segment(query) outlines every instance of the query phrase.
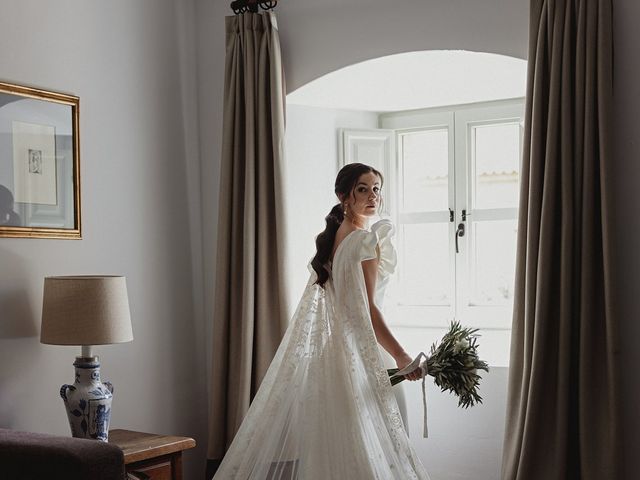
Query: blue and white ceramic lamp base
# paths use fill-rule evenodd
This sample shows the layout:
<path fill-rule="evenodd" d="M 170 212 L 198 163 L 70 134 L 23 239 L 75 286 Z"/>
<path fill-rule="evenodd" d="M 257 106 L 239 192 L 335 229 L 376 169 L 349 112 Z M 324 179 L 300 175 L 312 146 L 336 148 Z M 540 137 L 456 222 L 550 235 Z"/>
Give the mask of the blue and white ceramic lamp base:
<path fill-rule="evenodd" d="M 75 382 L 71 385 L 64 384 L 59 391 L 64 402 L 70 424 L 71 432 L 73 437 L 108 441 L 108 437 L 113 391 L 113 386 L 108 382 L 100 382 L 100 365 L 98 356 L 82 356 L 76 358 L 74 363 L 75 371 Z"/>

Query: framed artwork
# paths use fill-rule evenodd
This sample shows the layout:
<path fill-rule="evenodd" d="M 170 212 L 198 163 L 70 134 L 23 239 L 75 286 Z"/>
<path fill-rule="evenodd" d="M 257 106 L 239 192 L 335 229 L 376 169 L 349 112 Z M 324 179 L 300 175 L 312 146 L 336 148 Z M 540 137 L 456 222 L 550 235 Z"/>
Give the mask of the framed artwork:
<path fill-rule="evenodd" d="M 79 97 L 0 82 L 0 237 L 81 239 L 81 226 L 79 143 Z"/>

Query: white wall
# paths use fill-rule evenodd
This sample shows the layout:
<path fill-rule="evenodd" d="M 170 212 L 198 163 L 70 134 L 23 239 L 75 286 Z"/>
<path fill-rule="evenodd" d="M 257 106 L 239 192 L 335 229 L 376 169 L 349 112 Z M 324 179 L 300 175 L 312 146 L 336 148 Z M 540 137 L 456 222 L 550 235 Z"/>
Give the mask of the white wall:
<path fill-rule="evenodd" d="M 200 227 L 197 140 L 195 104 L 195 39 L 189 36 L 195 22 L 192 2 L 165 0 L 114 0 L 107 3 L 95 0 L 3 0 L 0 18 L 0 78 L 4 81 L 71 93 L 80 96 L 80 121 L 83 240 L 0 239 L 0 427 L 69 435 L 68 423 L 58 391 L 61 384 L 74 381 L 73 358 L 80 349 L 39 344 L 43 276 L 48 275 L 117 273 L 127 276 L 134 335 L 133 343 L 97 348 L 103 363 L 102 376 L 115 384 L 112 427 L 196 437 L 200 448 L 185 454 L 187 478 L 202 478 L 206 429 L 206 394 L 203 365 L 204 343 L 200 308 L 202 285 L 199 269 L 191 267 L 200 257 Z"/>
<path fill-rule="evenodd" d="M 481 372 L 482 379 L 480 389 L 483 403 L 467 409 L 460 408 L 454 395 L 440 391 L 433 381 L 427 381 L 427 392 L 429 437 L 425 439 L 422 435 L 423 409 L 421 388 L 417 382 L 404 382 L 409 428 L 410 440 L 427 469 L 432 480 L 460 480 L 464 479 L 497 480 L 500 474 L 505 421 L 508 368 L 490 365 L 489 372 Z M 421 351 L 428 353 L 430 346 L 441 339 L 446 331 L 432 328 L 419 329 L 413 328 L 392 327 L 394 334 L 406 350 L 414 355 Z M 483 337 L 479 341 L 481 358 L 488 359 L 486 353 L 487 343 Z"/>
<path fill-rule="evenodd" d="M 308 263 L 315 253 L 315 236 L 325 228 L 324 218 L 338 201 L 333 191 L 333 185 L 338 169 L 338 128 L 352 128 L 373 129 L 378 127 L 378 115 L 373 112 L 364 112 L 321 108 L 296 105 L 287 105 L 285 189 L 287 193 L 285 205 L 287 229 L 287 261 L 289 284 L 289 304 L 292 315 L 299 301 L 310 274 L 307 268 Z"/>

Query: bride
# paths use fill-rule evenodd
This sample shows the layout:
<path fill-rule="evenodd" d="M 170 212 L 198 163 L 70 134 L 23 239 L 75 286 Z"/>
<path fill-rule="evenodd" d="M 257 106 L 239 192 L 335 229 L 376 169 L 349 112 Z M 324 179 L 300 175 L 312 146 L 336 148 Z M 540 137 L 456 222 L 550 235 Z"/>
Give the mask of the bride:
<path fill-rule="evenodd" d="M 336 177 L 335 192 L 340 201 L 326 217 L 326 228 L 316 239 L 317 252 L 311 262 L 312 274 L 288 329 L 242 424 L 213 479 L 220 480 L 372 480 L 428 479 L 428 475 L 409 442 L 379 349 L 378 343 L 391 355 L 400 369 L 413 361 L 391 333 L 379 308 L 389 276 L 395 270 L 396 256 L 390 240 L 394 230 L 389 220 L 380 220 L 366 230 L 368 220 L 377 214 L 381 199 L 382 175 L 371 166 L 355 163 L 343 167 Z M 406 375 L 409 380 L 420 379 L 420 371 Z"/>

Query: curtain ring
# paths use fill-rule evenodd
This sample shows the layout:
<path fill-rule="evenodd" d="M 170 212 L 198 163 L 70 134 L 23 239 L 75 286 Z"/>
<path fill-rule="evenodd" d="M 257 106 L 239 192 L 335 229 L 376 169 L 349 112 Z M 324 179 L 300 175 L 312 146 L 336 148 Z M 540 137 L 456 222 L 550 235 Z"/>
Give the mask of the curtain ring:
<path fill-rule="evenodd" d="M 253 1 L 245 0 L 236 0 L 231 3 L 231 8 L 236 15 L 241 14 L 248 12 L 257 13 L 260 8 L 264 10 L 273 10 L 277 6 L 278 0 L 257 0 Z"/>
<path fill-rule="evenodd" d="M 274 9 L 277 5 L 277 0 L 269 0 L 267 1 L 261 2 L 259 3 L 260 7 L 264 10 L 269 10 Z"/>

